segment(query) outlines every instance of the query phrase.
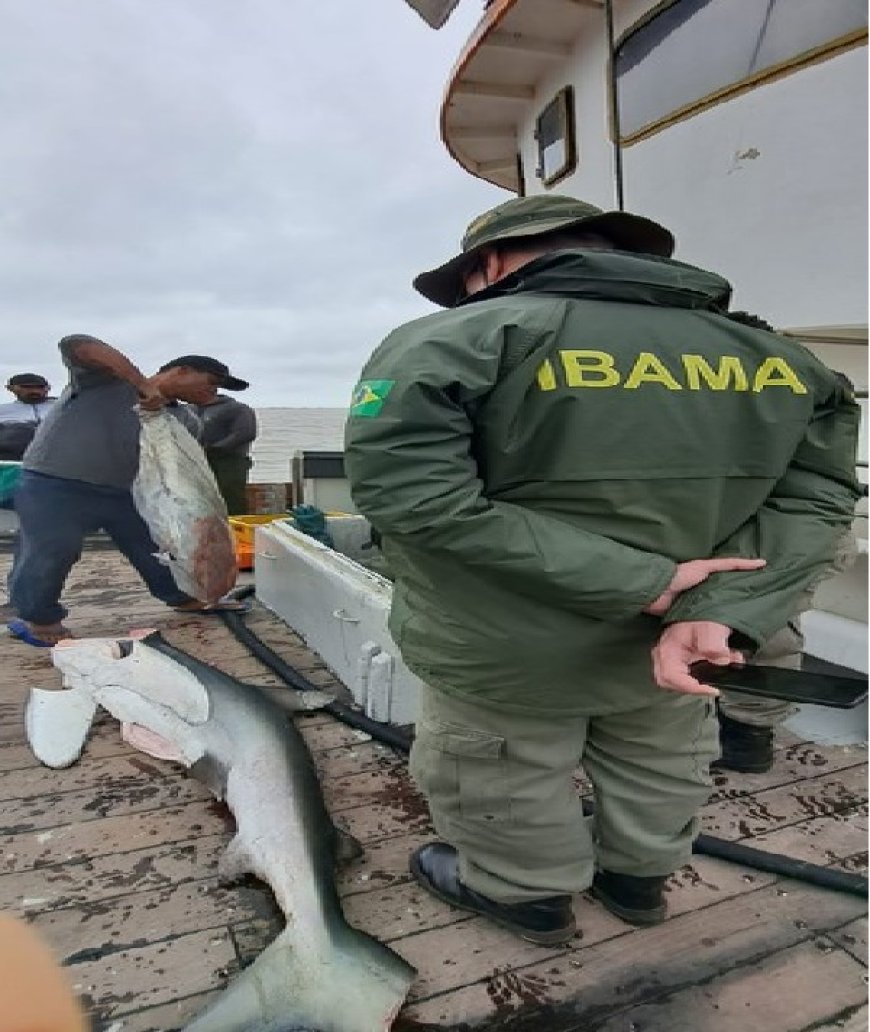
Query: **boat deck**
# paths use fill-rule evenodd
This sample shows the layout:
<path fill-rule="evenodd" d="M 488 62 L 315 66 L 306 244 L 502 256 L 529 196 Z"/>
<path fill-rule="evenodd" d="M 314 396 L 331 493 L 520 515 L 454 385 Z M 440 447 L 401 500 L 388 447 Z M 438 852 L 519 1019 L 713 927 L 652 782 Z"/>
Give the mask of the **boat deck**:
<path fill-rule="evenodd" d="M 867 1029 L 866 906 L 862 900 L 700 856 L 669 882 L 670 919 L 654 929 L 632 930 L 585 896 L 576 901 L 580 934 L 566 947 L 536 948 L 484 921 L 439 903 L 411 882 L 406 865 L 410 849 L 432 836 L 426 806 L 409 782 L 404 760 L 325 715 L 298 720 L 321 772 L 326 801 L 336 820 L 364 843 L 366 855 L 337 873 L 348 920 L 388 943 L 420 970 L 407 1005 L 393 1028 L 399 1031 L 481 1028 L 533 1032 L 741 1032 L 863 1032 Z M 231 887 L 218 883 L 216 860 L 231 836 L 232 820 L 226 808 L 176 766 L 137 753 L 121 742 L 117 723 L 104 715 L 95 727 L 80 763 L 59 772 L 38 766 L 24 741 L 22 715 L 28 687 L 60 685 L 48 654 L 0 636 L 0 907 L 27 916 L 65 963 L 100 1032 L 165 1032 L 179 1027 L 264 947 L 283 923 L 267 888 L 253 879 Z M 764 776 L 719 775 L 704 817 L 705 831 L 817 863 L 863 872 L 867 863 L 866 750 L 862 747 L 819 747 L 782 736 L 774 769 Z M 74 572 L 67 595 L 72 611 L 68 624 L 77 636 L 113 636 L 135 627 L 159 627 L 172 643 L 252 684 L 278 684 L 216 618 L 173 615 L 149 597 L 131 569 L 112 551 L 89 551 Z M 248 618 L 249 626 L 309 678 L 326 687 L 336 684 L 319 659 L 279 620 L 259 607 Z M 0 555 L 0 577 L 10 559 Z"/>

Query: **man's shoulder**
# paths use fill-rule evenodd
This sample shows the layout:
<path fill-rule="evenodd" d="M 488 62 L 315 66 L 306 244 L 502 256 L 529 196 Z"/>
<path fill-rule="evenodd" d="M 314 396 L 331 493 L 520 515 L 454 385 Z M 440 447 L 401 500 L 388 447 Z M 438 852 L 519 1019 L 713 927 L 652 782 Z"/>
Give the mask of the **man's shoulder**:
<path fill-rule="evenodd" d="M 255 414 L 253 408 L 249 405 L 234 398 L 224 398 L 221 407 L 224 412 L 234 419 L 246 418 Z"/>
<path fill-rule="evenodd" d="M 729 313 L 707 313 L 711 321 L 734 337 L 753 347 L 763 356 L 771 356 L 788 360 L 793 364 L 803 366 L 808 372 L 815 373 L 825 381 L 835 383 L 839 374 L 830 368 L 798 338 L 775 328 L 765 321 L 753 316 L 746 317 L 746 313 Z"/>

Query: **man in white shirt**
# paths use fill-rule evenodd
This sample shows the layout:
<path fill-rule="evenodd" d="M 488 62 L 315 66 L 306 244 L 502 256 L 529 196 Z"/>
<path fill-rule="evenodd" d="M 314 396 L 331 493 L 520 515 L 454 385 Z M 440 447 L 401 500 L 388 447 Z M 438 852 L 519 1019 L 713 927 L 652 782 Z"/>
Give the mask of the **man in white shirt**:
<path fill-rule="evenodd" d="M 20 461 L 37 428 L 56 399 L 49 395 L 50 386 L 47 380 L 39 374 L 21 373 L 12 376 L 5 386 L 14 395 L 15 400 L 0 406 L 0 460 Z"/>

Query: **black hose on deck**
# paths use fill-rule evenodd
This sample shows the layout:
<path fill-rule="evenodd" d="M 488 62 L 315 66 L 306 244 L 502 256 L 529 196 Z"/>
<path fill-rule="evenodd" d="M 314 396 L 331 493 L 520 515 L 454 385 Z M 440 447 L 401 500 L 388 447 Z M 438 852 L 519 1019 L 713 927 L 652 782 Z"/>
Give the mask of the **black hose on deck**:
<path fill-rule="evenodd" d="M 786 855 L 758 849 L 738 842 L 700 833 L 691 845 L 694 854 L 707 856 L 825 888 L 865 898 L 868 893 L 868 879 L 864 876 L 796 859 Z M 582 799 L 582 808 L 584 815 L 589 816 L 594 813 L 594 805 L 591 800 Z"/>
<path fill-rule="evenodd" d="M 693 844 L 693 852 L 844 893 L 866 897 L 868 892 L 868 879 L 863 876 L 818 865 L 705 834 L 699 834 Z M 236 638 L 250 650 L 252 654 L 289 686 L 302 691 L 320 689 L 284 660 L 245 625 L 243 614 L 229 611 L 220 614 L 223 621 Z M 374 720 L 335 700 L 322 708 L 349 726 L 367 733 L 373 738 L 405 754 L 409 753 L 413 735 Z M 253 584 L 234 590 L 232 597 L 241 599 L 253 593 Z M 583 800 L 583 812 L 589 814 L 594 810 L 590 800 Z"/>
<path fill-rule="evenodd" d="M 868 891 L 868 879 L 863 876 L 838 869 L 822 866 L 790 857 L 786 855 L 756 849 L 739 842 L 730 841 L 701 833 L 693 844 L 693 852 L 764 871 L 785 876 L 837 891 L 865 897 Z"/>
<path fill-rule="evenodd" d="M 243 614 L 224 610 L 220 615 L 225 624 L 239 641 L 249 649 L 252 654 L 289 686 L 300 691 L 321 690 L 286 662 L 245 625 Z M 407 754 L 410 750 L 412 739 L 410 735 L 390 726 L 374 720 L 354 709 L 336 700 L 322 707 L 322 711 L 329 713 L 348 726 L 367 733 L 373 738 Z M 236 591 L 234 598 L 245 597 Z"/>

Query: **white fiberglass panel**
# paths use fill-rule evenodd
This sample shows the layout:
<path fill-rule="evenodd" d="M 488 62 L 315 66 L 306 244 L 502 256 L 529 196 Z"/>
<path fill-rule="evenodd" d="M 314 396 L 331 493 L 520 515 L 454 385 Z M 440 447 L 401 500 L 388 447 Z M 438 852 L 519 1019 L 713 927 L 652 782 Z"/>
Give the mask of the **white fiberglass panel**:
<path fill-rule="evenodd" d="M 859 47 L 761 86 L 698 113 L 624 149 L 623 167 L 626 208 L 659 220 L 677 235 L 677 258 L 716 270 L 735 285 L 734 307 L 754 311 L 780 327 L 866 324 L 867 127 L 866 47 Z"/>

